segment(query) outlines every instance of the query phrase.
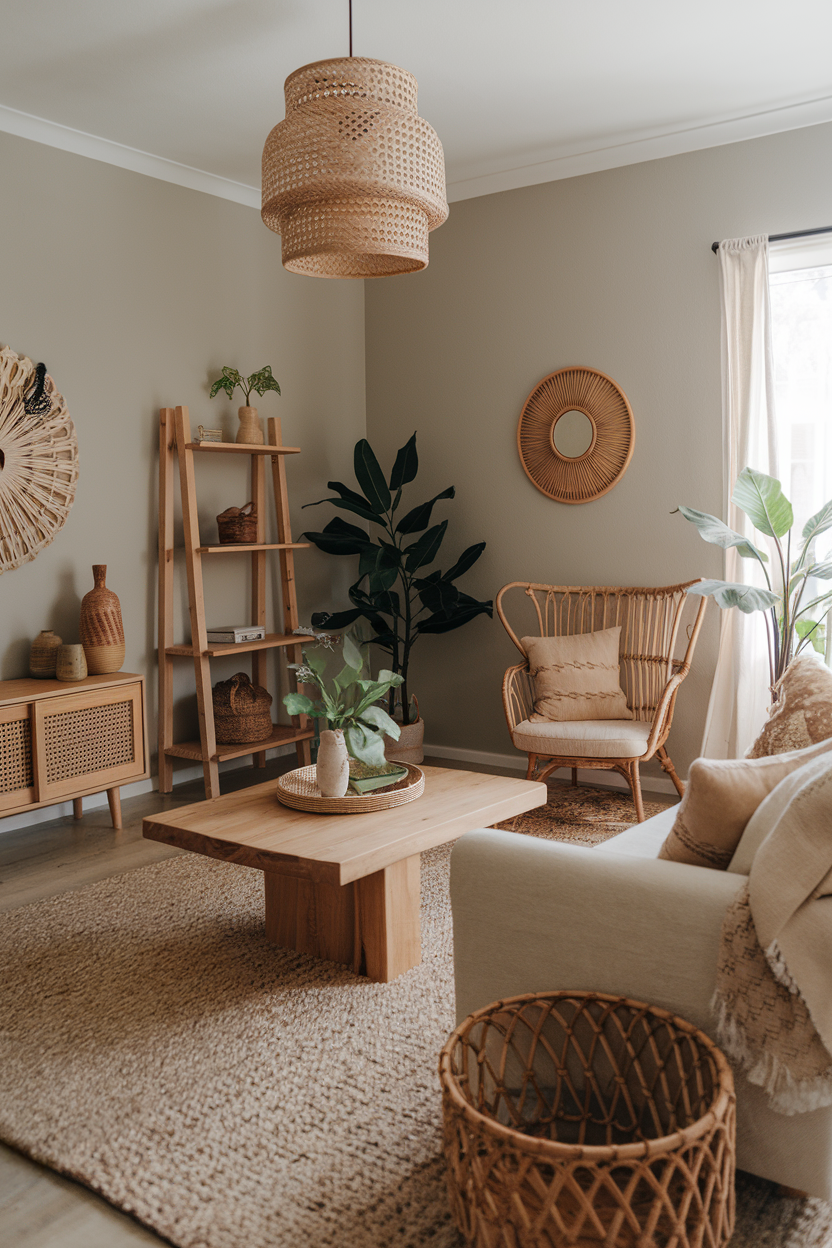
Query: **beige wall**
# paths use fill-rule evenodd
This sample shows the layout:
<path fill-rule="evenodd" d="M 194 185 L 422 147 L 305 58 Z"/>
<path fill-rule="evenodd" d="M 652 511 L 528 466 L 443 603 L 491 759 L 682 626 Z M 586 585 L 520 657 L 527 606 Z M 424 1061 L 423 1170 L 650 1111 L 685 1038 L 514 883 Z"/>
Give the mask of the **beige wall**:
<path fill-rule="evenodd" d="M 288 274 L 280 264 L 280 241 L 249 208 L 0 133 L 0 236 L 3 240 L 0 285 L 0 342 L 47 365 L 76 424 L 81 478 L 68 523 L 43 554 L 0 579 L 0 677 L 26 676 L 29 643 L 41 628 L 52 627 L 67 641 L 77 641 L 80 598 L 92 585 L 91 564 L 108 564 L 108 584 L 121 598 L 127 645 L 125 668 L 149 676 L 152 743 L 155 739 L 155 652 L 158 407 L 189 404 L 193 425 L 223 423 L 234 437 L 237 404 L 207 397 L 211 382 L 225 363 L 249 373 L 269 362 L 284 394 L 261 399 L 260 414 L 282 416 L 285 441 L 303 448 L 288 466 L 295 534 L 299 534 L 311 513 L 301 513 L 301 503 L 321 497 L 325 481 L 339 472 L 365 422 L 363 283 L 313 281 Z M 249 497 L 244 462 L 200 462 L 200 515 L 204 534 L 213 532 L 216 513 Z M 242 557 L 224 556 L 207 570 L 209 622 L 245 622 L 247 575 Z M 314 549 L 300 557 L 301 618 L 343 596 L 348 572 Z M 177 676 L 179 732 L 193 731 L 193 676 L 186 661 Z M 239 664 L 231 659 L 215 665 L 215 679 L 229 676 Z M 182 580 L 177 640 L 187 638 Z"/>
<path fill-rule="evenodd" d="M 459 584 L 477 597 L 493 597 L 500 586 L 514 578 L 580 584 L 659 584 L 721 574 L 720 554 L 671 511 L 680 502 L 718 513 L 722 506 L 718 272 L 709 244 L 715 239 L 830 224 L 832 214 L 832 126 L 826 125 L 453 204 L 448 222 L 431 236 L 431 265 L 424 274 L 366 284 L 368 438 L 386 460 L 416 428 L 423 467 L 414 492 L 426 497 L 453 482 L 458 496 L 440 512 L 450 518 L 445 567 L 464 545 L 484 538 L 489 545 L 478 566 Z M 630 399 L 636 422 L 635 453 L 625 477 L 607 496 L 584 506 L 557 505 L 535 489 L 522 472 L 515 441 L 519 411 L 532 388 L 550 371 L 574 364 L 596 367 L 616 379 Z M 418 642 L 413 681 L 434 743 L 493 752 L 511 752 L 500 703 L 500 675 L 516 654 L 498 622 L 480 618 L 457 632 Z M 698 754 L 715 654 L 717 611 L 714 607 L 695 670 L 681 692 L 669 748 L 681 771 Z"/>

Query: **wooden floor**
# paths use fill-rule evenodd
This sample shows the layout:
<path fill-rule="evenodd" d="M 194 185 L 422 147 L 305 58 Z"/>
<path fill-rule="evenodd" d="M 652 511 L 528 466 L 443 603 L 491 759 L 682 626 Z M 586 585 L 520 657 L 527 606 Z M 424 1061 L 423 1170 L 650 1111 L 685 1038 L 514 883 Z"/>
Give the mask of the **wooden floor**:
<path fill-rule="evenodd" d="M 123 801 L 123 829 L 117 832 L 111 827 L 107 805 L 86 812 L 80 822 L 68 817 L 4 833 L 0 823 L 0 911 L 9 910 L 186 852 L 141 838 L 141 821 L 146 815 L 201 800 L 205 794 L 200 781 L 177 786 L 173 795 L 149 794 Z M 0 1143 L 0 1245 L 16 1248 L 120 1248 L 167 1243 L 83 1187 L 38 1164 Z M 270 762 L 265 769 L 242 768 L 222 775 L 223 792 L 260 783 L 296 765 L 292 756 Z M 439 766 L 517 776 L 517 771 L 437 759 L 425 760 Z"/>

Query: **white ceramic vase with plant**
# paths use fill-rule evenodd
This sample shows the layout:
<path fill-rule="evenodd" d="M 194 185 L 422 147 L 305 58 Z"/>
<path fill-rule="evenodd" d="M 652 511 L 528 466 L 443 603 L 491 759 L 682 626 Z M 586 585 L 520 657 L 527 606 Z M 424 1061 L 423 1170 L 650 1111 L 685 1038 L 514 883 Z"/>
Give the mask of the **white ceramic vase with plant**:
<path fill-rule="evenodd" d="M 330 727 L 322 731 L 317 763 L 317 784 L 323 797 L 344 797 L 349 783 L 349 757 L 380 771 L 385 767 L 385 734 L 399 740 L 400 727 L 377 702 L 402 683 L 402 676 L 387 670 L 380 671 L 376 680 L 363 676 L 364 658 L 359 648 L 347 633 L 340 637 L 321 634 L 303 648 L 303 663 L 290 665 L 295 671 L 299 683 L 317 687 L 320 696 L 316 701 L 300 692 L 286 694 L 282 701 L 291 715 L 305 715 L 326 722 Z M 343 665 L 333 677 L 328 674 L 332 656 L 340 649 Z"/>

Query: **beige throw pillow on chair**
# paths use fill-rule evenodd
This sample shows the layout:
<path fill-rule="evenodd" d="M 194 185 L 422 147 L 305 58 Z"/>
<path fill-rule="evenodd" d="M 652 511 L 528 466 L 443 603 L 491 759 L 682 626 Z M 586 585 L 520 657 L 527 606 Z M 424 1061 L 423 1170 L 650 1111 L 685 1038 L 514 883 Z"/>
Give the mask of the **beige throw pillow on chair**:
<path fill-rule="evenodd" d="M 534 712 L 530 717 L 530 723 L 589 720 L 633 719 L 620 683 L 619 658 L 620 626 L 596 632 L 556 637 L 523 637 L 521 644 L 527 656 L 534 689 Z"/>
<path fill-rule="evenodd" d="M 676 819 L 659 853 L 659 858 L 726 871 L 739 844 L 745 827 L 758 807 L 772 790 L 789 774 L 811 760 L 832 749 L 832 741 L 822 741 L 807 748 L 762 758 L 732 760 L 696 759 L 691 765 L 684 797 L 677 808 Z"/>

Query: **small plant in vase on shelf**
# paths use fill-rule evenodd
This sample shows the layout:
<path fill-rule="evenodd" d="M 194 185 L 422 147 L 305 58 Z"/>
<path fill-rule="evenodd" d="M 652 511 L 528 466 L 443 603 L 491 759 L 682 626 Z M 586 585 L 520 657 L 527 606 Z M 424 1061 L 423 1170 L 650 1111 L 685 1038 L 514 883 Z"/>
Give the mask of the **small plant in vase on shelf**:
<path fill-rule="evenodd" d="M 291 664 L 300 683 L 317 687 L 320 695 L 316 701 L 301 692 L 285 694 L 283 702 L 290 715 L 305 715 L 328 722 L 329 728 L 322 730 L 317 760 L 317 784 L 323 797 L 343 797 L 351 783 L 350 757 L 356 761 L 354 787 L 358 790 L 396 782 L 402 772 L 386 762 L 384 742 L 385 733 L 398 740 L 400 728 L 377 702 L 402 683 L 402 676 L 383 669 L 375 680 L 362 676 L 365 660 L 351 636 L 333 637 L 323 634 L 315 637 L 315 643 L 303 648 L 303 664 Z M 337 649 L 341 651 L 344 666 L 333 676 L 329 676 L 330 657 Z"/>
<path fill-rule="evenodd" d="M 210 392 L 210 397 L 214 398 L 222 389 L 229 399 L 233 398 L 234 390 L 239 387 L 245 397 L 245 405 L 237 409 L 240 423 L 236 438 L 237 444 L 264 445 L 264 437 L 256 407 L 249 406 L 250 393 L 254 391 L 262 397 L 267 391 L 275 391 L 280 394 L 280 386 L 274 377 L 270 365 L 265 367 L 245 378 L 235 369 L 224 367 L 220 378 L 215 381 Z"/>

